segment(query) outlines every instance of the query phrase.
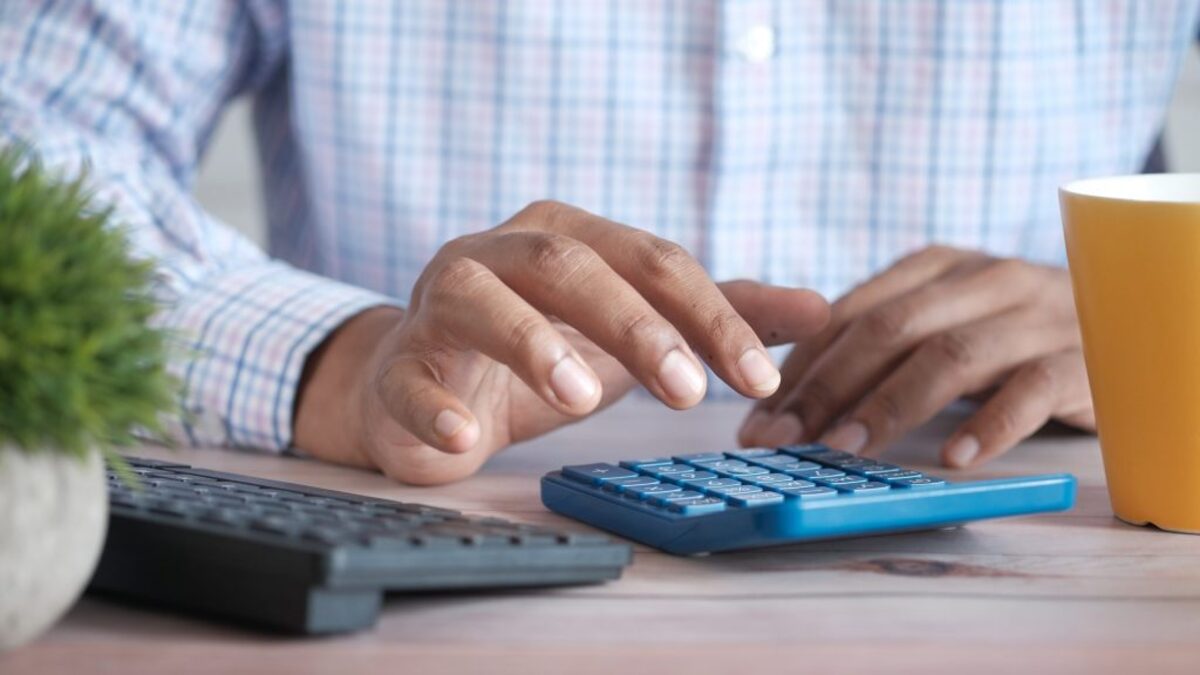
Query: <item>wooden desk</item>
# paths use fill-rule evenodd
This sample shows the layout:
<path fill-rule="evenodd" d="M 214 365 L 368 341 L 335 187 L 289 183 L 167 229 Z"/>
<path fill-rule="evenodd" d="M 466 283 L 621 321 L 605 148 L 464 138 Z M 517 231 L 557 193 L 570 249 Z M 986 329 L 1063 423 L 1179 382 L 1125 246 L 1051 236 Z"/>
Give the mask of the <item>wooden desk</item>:
<path fill-rule="evenodd" d="M 1071 470 L 1082 482 L 1078 507 L 1070 513 L 975 524 L 963 529 L 815 544 L 687 559 L 640 548 L 622 580 L 601 586 L 470 595 L 391 599 L 374 631 L 312 641 L 266 635 L 243 629 L 86 598 L 49 635 L 0 660 L 0 671 L 9 675 L 72 672 L 432 673 L 437 672 L 707 672 L 779 667 L 782 672 L 1111 672 L 1200 672 L 1200 538 L 1129 527 L 1112 519 L 1095 439 L 1062 434 L 1034 439 L 995 463 L 953 478 Z M 538 476 L 565 463 L 664 453 L 728 448 L 743 406 L 713 403 L 684 414 L 632 400 L 599 417 L 505 453 L 473 479 L 440 489 L 397 486 L 381 476 L 302 460 L 216 450 L 186 450 L 168 456 L 197 465 L 403 500 L 421 501 L 534 522 L 560 522 L 538 502 Z M 901 445 L 892 456 L 913 465 L 931 466 L 933 442 L 956 420 L 948 414 Z"/>

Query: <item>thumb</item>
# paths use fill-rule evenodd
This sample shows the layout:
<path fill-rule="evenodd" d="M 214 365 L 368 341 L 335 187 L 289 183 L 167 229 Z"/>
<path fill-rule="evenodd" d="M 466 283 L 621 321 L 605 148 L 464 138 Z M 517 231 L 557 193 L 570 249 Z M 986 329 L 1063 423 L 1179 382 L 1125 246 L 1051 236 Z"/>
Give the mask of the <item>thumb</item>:
<path fill-rule="evenodd" d="M 830 318 L 830 305 L 822 296 L 811 290 L 768 285 L 749 280 L 734 280 L 719 283 L 718 286 L 732 306 L 747 322 L 767 346 L 792 343 L 801 338 L 816 334 L 826 326 Z"/>

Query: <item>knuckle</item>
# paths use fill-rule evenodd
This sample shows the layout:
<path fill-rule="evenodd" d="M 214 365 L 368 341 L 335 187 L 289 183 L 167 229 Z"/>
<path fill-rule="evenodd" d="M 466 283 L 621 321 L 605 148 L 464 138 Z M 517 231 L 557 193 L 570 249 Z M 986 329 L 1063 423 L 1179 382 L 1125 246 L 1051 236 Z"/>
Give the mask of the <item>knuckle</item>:
<path fill-rule="evenodd" d="M 911 323 L 908 313 L 902 310 L 899 305 L 891 305 L 884 308 L 870 311 L 857 321 L 857 329 L 869 339 L 874 342 L 892 344 L 905 341 L 911 331 Z"/>
<path fill-rule="evenodd" d="M 1055 392 L 1059 384 L 1059 374 L 1051 361 L 1043 359 L 1031 362 L 1022 368 L 1022 378 L 1027 386 L 1033 391 L 1046 397 Z"/>
<path fill-rule="evenodd" d="M 587 264 L 589 257 L 589 251 L 583 244 L 565 236 L 555 235 L 541 235 L 533 238 L 528 247 L 528 261 L 531 269 L 542 275 L 560 278 L 571 274 Z"/>
<path fill-rule="evenodd" d="M 802 392 L 793 408 L 805 424 L 819 423 L 829 418 L 836 405 L 836 397 L 833 389 L 825 379 L 817 377 L 810 380 L 803 385 Z"/>
<path fill-rule="evenodd" d="M 521 358 L 529 359 L 548 343 L 548 336 L 545 331 L 546 327 L 543 318 L 536 316 L 529 315 L 518 318 L 508 329 L 505 340 L 511 352 Z"/>
<path fill-rule="evenodd" d="M 987 431 L 985 436 L 990 439 L 998 439 L 1002 440 L 1015 438 L 1019 433 L 1019 423 L 1016 411 L 1010 406 L 999 406 L 990 412 L 985 425 Z"/>
<path fill-rule="evenodd" d="M 742 318 L 732 311 L 716 311 L 705 323 L 706 332 L 705 336 L 715 345 L 723 345 L 733 342 L 741 342 L 745 337 L 745 333 L 749 330 Z"/>
<path fill-rule="evenodd" d="M 1028 278 L 1033 268 L 1031 264 L 1026 261 L 1016 258 L 1003 258 L 992 261 L 987 268 L 987 273 L 997 279 L 1001 283 L 1009 283 L 1022 282 Z"/>
<path fill-rule="evenodd" d="M 460 257 L 454 257 L 446 261 L 435 269 L 425 287 L 425 295 L 430 303 L 439 303 L 468 291 L 483 280 L 487 273 L 486 268 L 472 259 Z"/>
<path fill-rule="evenodd" d="M 904 407 L 900 398 L 895 392 L 885 389 L 877 392 L 871 397 L 869 405 L 872 424 L 879 427 L 879 431 L 887 432 L 898 426 L 904 420 Z"/>
<path fill-rule="evenodd" d="M 647 234 L 646 240 L 638 249 L 638 260 L 641 267 L 650 277 L 661 278 L 677 278 L 690 269 L 694 262 L 690 254 L 681 245 Z"/>
<path fill-rule="evenodd" d="M 927 348 L 935 361 L 943 366 L 947 365 L 954 369 L 963 370 L 974 364 L 978 356 L 978 348 L 973 339 L 958 331 L 947 331 L 932 338 L 929 342 Z"/>
<path fill-rule="evenodd" d="M 548 227 L 552 227 L 556 223 L 569 216 L 572 209 L 568 205 L 554 200 L 543 199 L 531 202 L 518 213 L 518 219 L 533 221 Z"/>
<path fill-rule="evenodd" d="M 638 312 L 620 320 L 616 330 L 616 338 L 619 343 L 625 345 L 634 345 L 659 342 L 669 332 L 660 320 L 645 312 Z"/>

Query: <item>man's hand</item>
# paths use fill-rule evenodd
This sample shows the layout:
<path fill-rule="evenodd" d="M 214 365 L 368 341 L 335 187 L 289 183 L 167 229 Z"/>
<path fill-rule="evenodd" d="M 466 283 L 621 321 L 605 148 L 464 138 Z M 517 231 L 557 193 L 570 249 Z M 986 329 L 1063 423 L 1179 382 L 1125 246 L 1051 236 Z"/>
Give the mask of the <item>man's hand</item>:
<path fill-rule="evenodd" d="M 535 203 L 498 228 L 452 241 L 441 249 L 416 282 L 407 312 L 390 308 L 370 310 L 349 321 L 309 358 L 295 419 L 295 445 L 321 459 L 374 467 L 401 481 L 424 484 L 442 483 L 469 475 L 496 451 L 586 415 L 614 401 L 638 382 L 671 408 L 688 408 L 703 399 L 707 382 L 701 360 L 742 395 L 759 399 L 775 392 L 781 380 L 762 343 L 786 343 L 818 332 L 829 319 L 829 305 L 815 293 L 742 281 L 716 285 L 683 248 L 643 232 L 557 203 Z"/>
<path fill-rule="evenodd" d="M 759 403 L 743 425 L 738 438 L 744 445 L 776 445 L 817 440 L 847 451 L 875 457 L 902 434 L 929 419 L 960 396 L 984 399 L 980 409 L 943 445 L 942 458 L 948 466 L 963 467 L 1000 455 L 1052 418 L 1092 431 L 1095 425 L 1068 273 L 1063 269 L 936 246 L 911 255 L 842 297 L 833 306 L 832 320 L 824 332 L 796 346 L 782 367 L 783 385 L 777 393 Z"/>

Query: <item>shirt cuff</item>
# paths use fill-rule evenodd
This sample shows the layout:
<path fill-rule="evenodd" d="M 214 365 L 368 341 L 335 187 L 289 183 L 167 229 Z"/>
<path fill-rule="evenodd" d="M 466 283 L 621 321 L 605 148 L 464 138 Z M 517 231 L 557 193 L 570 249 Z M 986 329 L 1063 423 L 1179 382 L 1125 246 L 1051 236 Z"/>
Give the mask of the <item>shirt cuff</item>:
<path fill-rule="evenodd" d="M 182 384 L 182 416 L 167 425 L 171 435 L 192 445 L 227 445 L 280 452 L 288 448 L 292 438 L 292 419 L 299 380 L 308 354 L 345 321 L 371 307 L 400 304 L 393 298 L 308 273 L 278 262 L 253 260 L 245 267 L 208 276 L 173 303 L 155 321 L 176 336 L 179 352 L 171 361 L 171 370 Z"/>

